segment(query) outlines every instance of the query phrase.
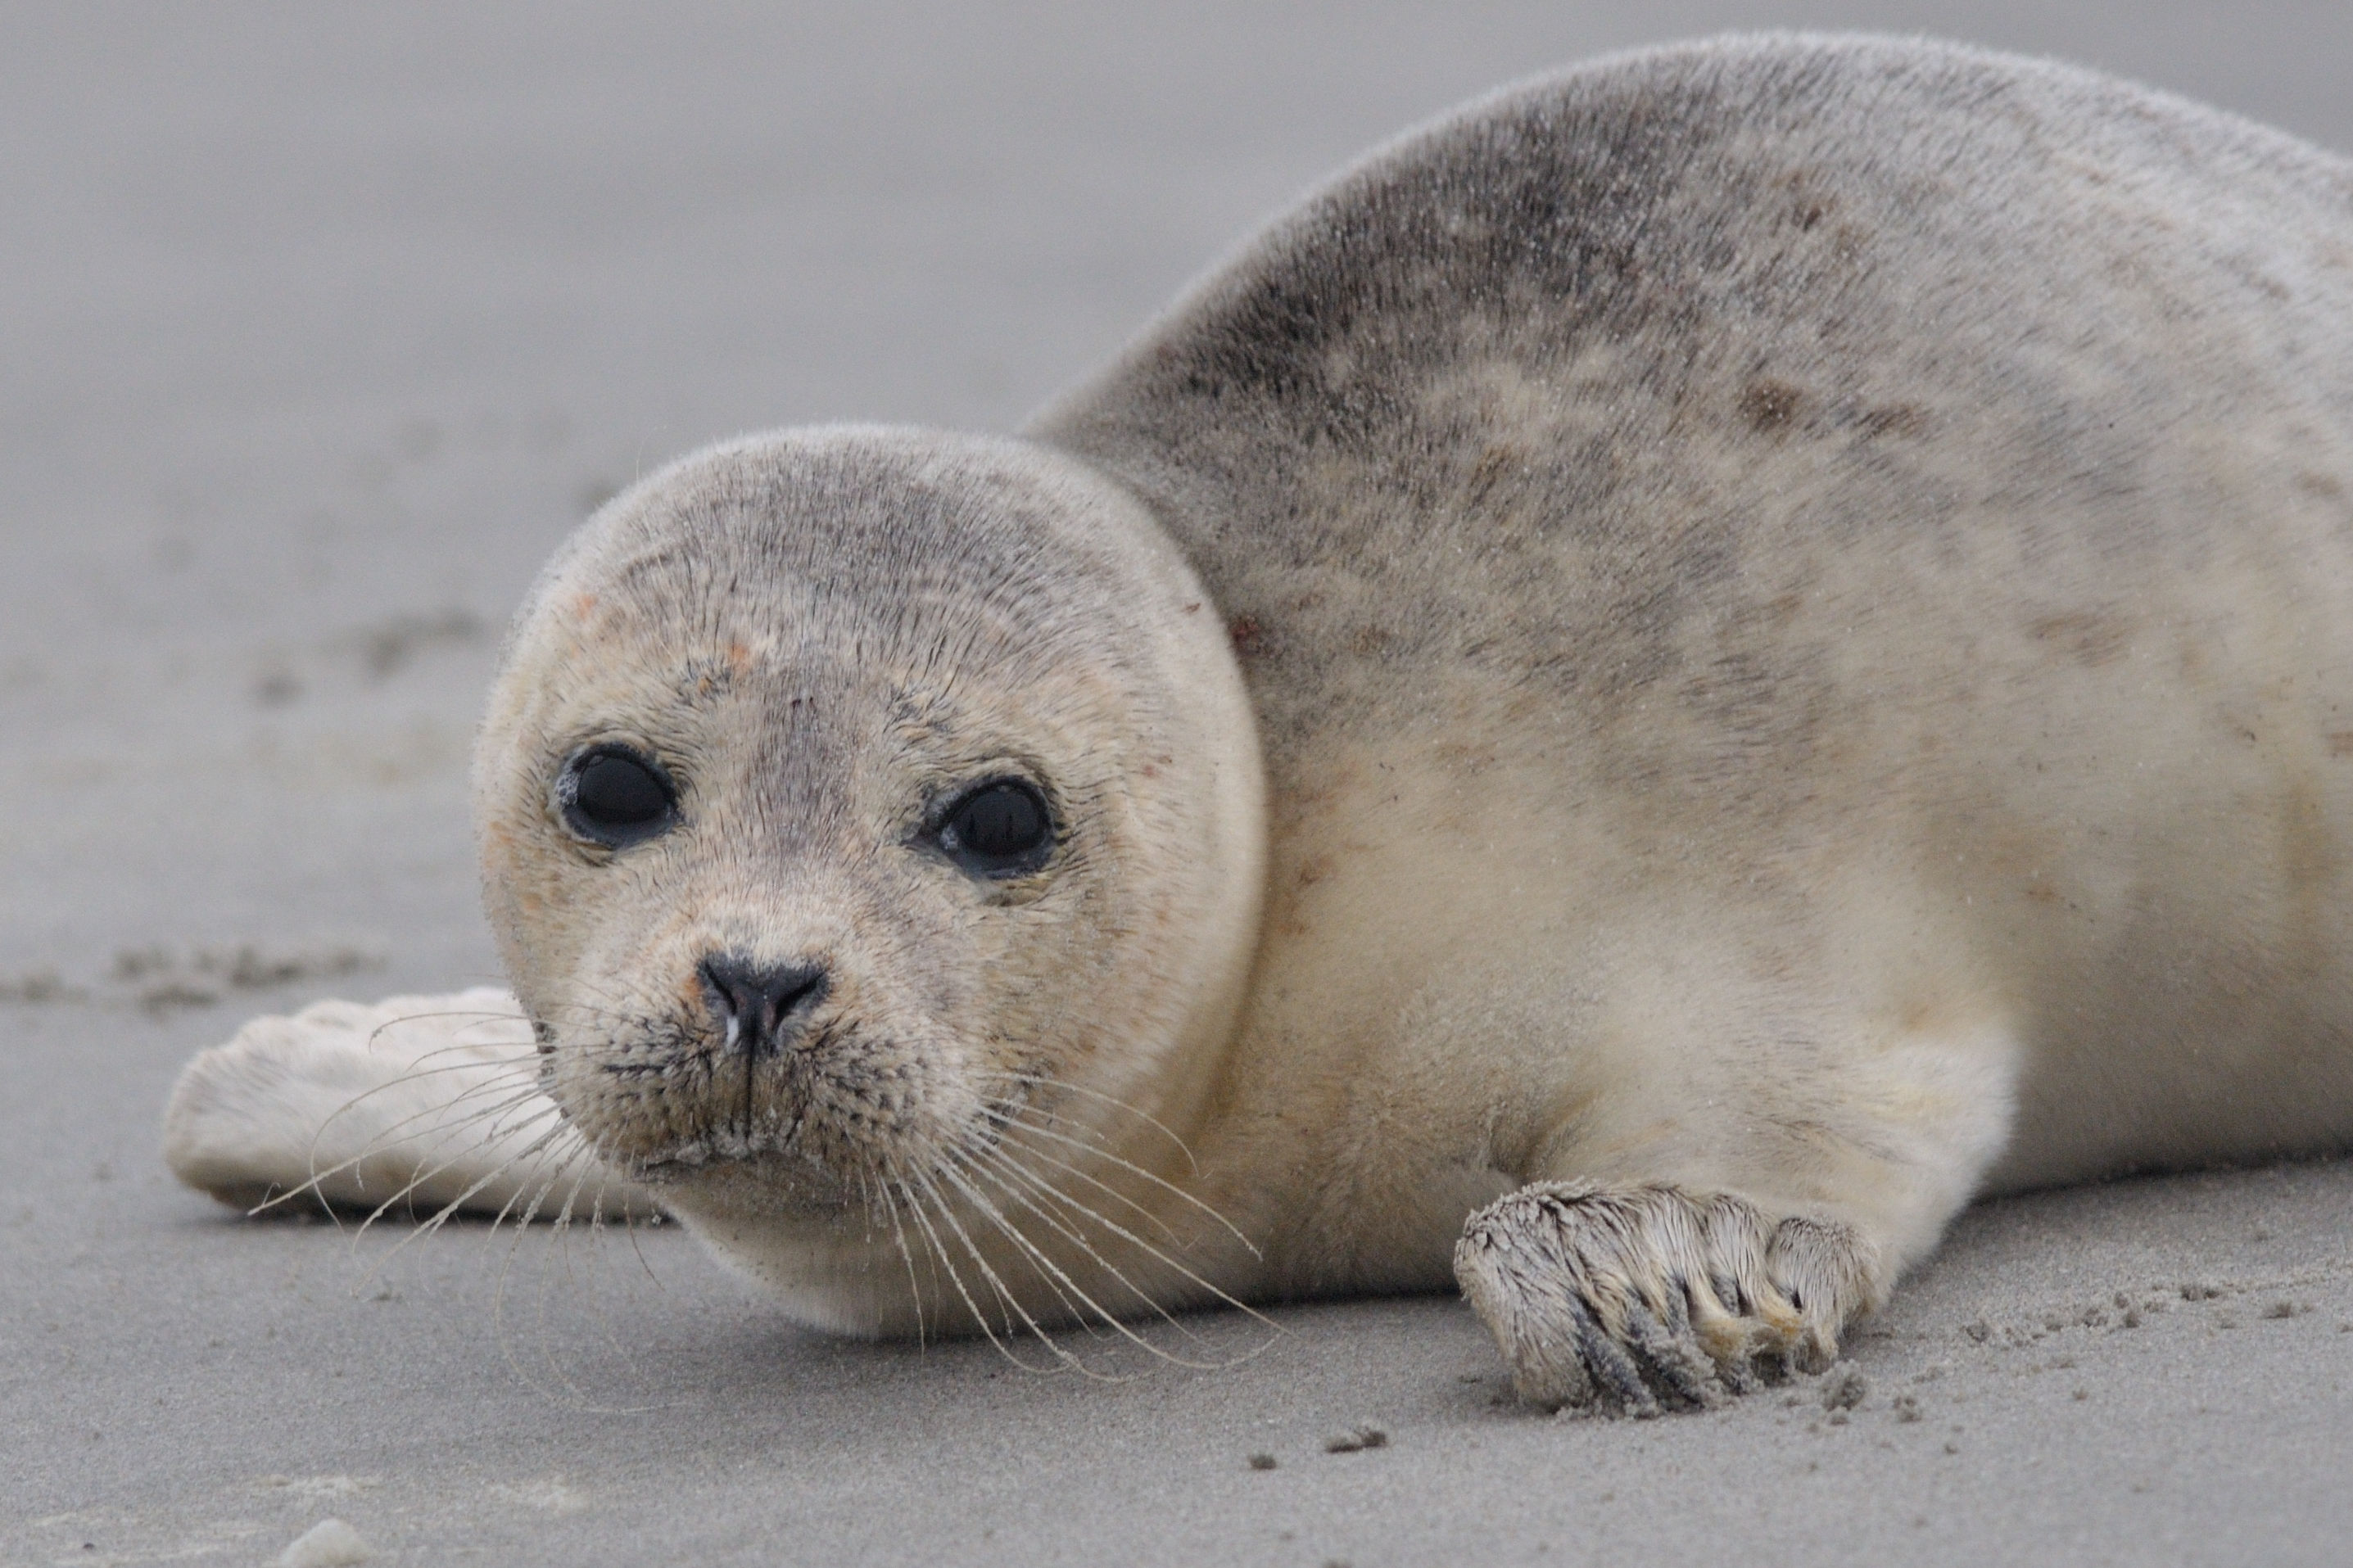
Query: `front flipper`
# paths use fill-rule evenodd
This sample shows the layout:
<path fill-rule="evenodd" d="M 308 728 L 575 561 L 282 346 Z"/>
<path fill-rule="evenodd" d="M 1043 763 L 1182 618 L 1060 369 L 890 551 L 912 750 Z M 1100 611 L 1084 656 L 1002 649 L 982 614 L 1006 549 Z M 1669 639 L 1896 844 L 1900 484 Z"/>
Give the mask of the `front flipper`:
<path fill-rule="evenodd" d="M 235 1206 L 254 1208 L 301 1196 L 353 1210 L 525 1215 L 595 1212 L 609 1218 L 658 1213 L 649 1194 L 604 1169 L 538 1086 L 536 1054 L 527 1021 L 506 992 L 483 988 L 448 995 L 395 997 L 373 1005 L 337 1001 L 317 1003 L 294 1016 L 253 1018 L 229 1042 L 201 1053 L 183 1070 L 164 1115 L 165 1162 L 182 1181 Z"/>
<path fill-rule="evenodd" d="M 1496 1338 L 1521 1399 L 1547 1409 L 1571 1405 L 1634 1415 L 1657 1415 L 1663 1406 L 1708 1407 L 1757 1385 L 1759 1367 L 1815 1371 L 1831 1364 L 1843 1326 L 1879 1303 L 1886 1287 L 1877 1248 L 1847 1225 L 1800 1216 L 1773 1215 L 1735 1194 L 1691 1193 L 1669 1184 L 1609 1185 L 1559 1180 L 1524 1186 L 1472 1215 L 1455 1250 L 1455 1272 L 1465 1296 Z"/>

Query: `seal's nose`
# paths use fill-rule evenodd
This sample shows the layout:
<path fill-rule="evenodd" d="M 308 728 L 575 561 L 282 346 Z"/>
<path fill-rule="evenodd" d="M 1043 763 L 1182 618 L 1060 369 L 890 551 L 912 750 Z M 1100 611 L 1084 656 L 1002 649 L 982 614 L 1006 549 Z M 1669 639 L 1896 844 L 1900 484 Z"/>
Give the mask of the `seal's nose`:
<path fill-rule="evenodd" d="M 763 963 L 735 953 L 711 953 L 698 965 L 707 1003 L 726 1033 L 726 1047 L 756 1057 L 775 1053 L 794 1020 L 822 999 L 829 984 L 824 965 L 814 963 Z"/>

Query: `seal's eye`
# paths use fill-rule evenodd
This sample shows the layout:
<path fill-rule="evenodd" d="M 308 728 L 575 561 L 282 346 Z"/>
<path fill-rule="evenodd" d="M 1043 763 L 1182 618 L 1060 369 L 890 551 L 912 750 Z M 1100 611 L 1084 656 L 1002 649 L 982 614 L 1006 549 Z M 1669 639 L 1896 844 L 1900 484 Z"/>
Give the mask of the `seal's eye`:
<path fill-rule="evenodd" d="M 1052 820 L 1044 798 L 1035 786 L 1018 779 L 1000 779 L 983 784 L 965 794 L 950 806 L 934 836 L 940 847 L 961 868 L 972 875 L 994 879 L 1025 875 L 1040 868 L 1053 846 Z"/>
<path fill-rule="evenodd" d="M 557 784 L 558 800 L 565 825 L 580 837 L 610 847 L 623 847 L 665 832 L 676 819 L 675 792 L 657 763 L 631 749 L 602 745 L 579 753 L 567 765 Z"/>

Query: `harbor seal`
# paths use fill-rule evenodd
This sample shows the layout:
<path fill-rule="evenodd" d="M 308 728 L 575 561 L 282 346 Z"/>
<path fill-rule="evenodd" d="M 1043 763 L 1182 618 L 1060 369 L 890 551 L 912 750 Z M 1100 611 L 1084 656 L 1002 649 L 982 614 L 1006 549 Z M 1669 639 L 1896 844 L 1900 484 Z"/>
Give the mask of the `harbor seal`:
<path fill-rule="evenodd" d="M 519 613 L 480 735 L 473 784 L 488 908 L 516 997 L 322 1011 L 262 1026 L 191 1065 L 166 1117 L 173 1168 L 237 1202 L 294 1188 L 364 1204 L 421 1189 L 461 1206 L 659 1203 L 807 1321 L 851 1333 L 1018 1332 L 1211 1303 L 1461 1287 L 1531 1404 L 1636 1412 L 1714 1404 L 1788 1364 L 1820 1364 L 1974 1194 L 2131 1171 L 2339 1150 L 2353 1141 L 2353 165 L 2252 123 L 2083 71 L 1927 42 L 1772 35 L 1621 55 L 1502 92 L 1379 151 L 1280 221 L 1017 438 L 830 426 L 735 440 L 670 465 L 612 500 L 558 553 Z M 511 1034 L 466 1046 L 465 1016 Z"/>

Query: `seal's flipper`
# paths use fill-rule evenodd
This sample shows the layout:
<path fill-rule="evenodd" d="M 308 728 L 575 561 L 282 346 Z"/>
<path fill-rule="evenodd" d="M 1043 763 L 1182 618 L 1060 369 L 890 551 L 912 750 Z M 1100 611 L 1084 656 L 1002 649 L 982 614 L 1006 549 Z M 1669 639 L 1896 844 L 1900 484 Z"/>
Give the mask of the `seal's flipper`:
<path fill-rule="evenodd" d="M 182 1181 L 235 1206 L 255 1208 L 284 1203 L 322 1203 L 341 1209 L 428 1215 L 446 1210 L 491 1215 L 552 1214 L 576 1187 L 575 1209 L 593 1202 L 607 1217 L 658 1212 L 646 1193 L 607 1172 L 540 1089 L 530 1025 L 504 990 L 480 988 L 448 995 L 393 997 L 374 1005 L 322 1001 L 293 1016 L 254 1018 L 227 1043 L 201 1053 L 184 1069 L 165 1112 L 165 1162 Z"/>
<path fill-rule="evenodd" d="M 1759 1370 L 1818 1372 L 1831 1364 L 1841 1327 L 1883 1299 L 1888 1281 L 1876 1246 L 1851 1226 L 1795 1216 L 1778 1220 L 1736 1194 L 1697 1194 L 1665 1184 L 1618 1188 L 1588 1182 L 1547 1182 L 1522 1188 L 1473 1215 L 1456 1250 L 1456 1270 L 1465 1296 L 1495 1336 L 1522 1399 L 1543 1407 L 1585 1406 L 1613 1414 L 1656 1415 L 1665 1404 L 1706 1408 L 1756 1386 Z"/>
<path fill-rule="evenodd" d="M 1641 1018 L 1644 1064 L 1674 1063 L 1641 1095 L 1620 1094 L 1614 1110 L 1583 1091 L 1535 1160 L 1511 1173 L 1525 1184 L 1470 1215 L 1453 1254 L 1455 1279 L 1503 1352 L 1519 1396 L 1532 1405 L 1637 1415 L 1715 1405 L 1778 1374 L 1830 1368 L 1847 1327 L 1882 1304 L 1903 1269 L 1926 1256 L 1998 1159 L 2012 1124 L 2020 1038 L 1997 993 L 1972 984 L 1968 965 L 1931 942 L 1867 964 L 1866 1005 L 1839 1001 L 1833 976 L 1819 976 L 1811 1006 L 1795 973 L 1773 972 L 1780 1007 L 1767 1050 L 1756 1043 L 1767 993 L 1745 987 L 1764 967 L 1755 948 L 1708 962 L 1688 942 L 1680 990 L 1632 985 L 1664 999 Z M 1854 963 L 1863 943 L 1784 928 Z"/>

